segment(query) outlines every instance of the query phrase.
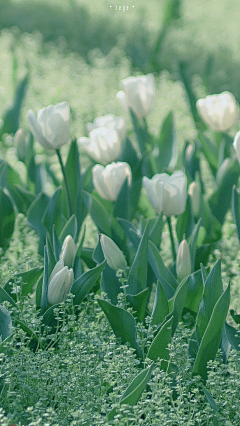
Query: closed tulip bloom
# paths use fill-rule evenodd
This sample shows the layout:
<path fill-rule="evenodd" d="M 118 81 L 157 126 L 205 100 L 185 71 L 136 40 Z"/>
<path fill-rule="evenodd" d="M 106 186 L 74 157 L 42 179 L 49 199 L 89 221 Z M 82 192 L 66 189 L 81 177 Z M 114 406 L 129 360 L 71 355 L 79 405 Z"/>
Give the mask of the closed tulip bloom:
<path fill-rule="evenodd" d="M 71 235 L 68 235 L 64 240 L 62 247 L 62 250 L 60 255 L 60 259 L 63 260 L 64 266 L 66 266 L 70 268 L 72 268 L 74 261 L 77 249 L 74 241 Z"/>
<path fill-rule="evenodd" d="M 237 158 L 240 164 L 240 130 L 236 135 L 234 139 L 233 146 L 236 152 Z"/>
<path fill-rule="evenodd" d="M 207 96 L 205 99 L 199 99 L 197 102 L 197 109 L 200 115 L 205 122 L 212 130 L 216 131 L 223 132 L 232 127 L 236 120 L 237 116 L 237 107 L 235 98 L 232 93 L 226 91 L 220 94 Z"/>
<path fill-rule="evenodd" d="M 176 270 L 179 281 L 183 280 L 186 277 L 191 274 L 191 261 L 190 252 L 188 244 L 186 240 L 183 240 L 180 245 L 178 251 L 176 265 Z"/>
<path fill-rule="evenodd" d="M 83 137 L 79 138 L 79 142 L 84 148 L 87 152 L 96 162 L 106 165 L 117 159 L 119 157 L 121 150 L 121 146 L 122 140 L 119 136 L 119 134 L 116 130 L 105 127 L 99 127 L 101 128 L 96 128 L 90 131 L 89 138 Z"/>
<path fill-rule="evenodd" d="M 113 269 L 117 271 L 118 270 L 125 270 L 127 267 L 127 263 L 124 255 L 112 239 L 103 234 L 102 234 L 100 238 L 100 241 L 104 256 L 106 260 L 108 265 Z"/>
<path fill-rule="evenodd" d="M 117 93 L 117 97 L 125 110 L 128 112 L 130 107 L 136 115 L 140 119 L 144 117 L 148 114 L 152 107 L 154 94 L 154 76 L 151 74 L 138 77 L 130 77 L 121 81 L 122 91 Z"/>
<path fill-rule="evenodd" d="M 116 116 L 112 114 L 107 114 L 109 115 L 102 116 L 95 118 L 94 122 L 92 123 L 88 122 L 86 126 L 87 128 L 88 133 L 95 129 L 103 127 L 107 127 L 110 130 L 115 130 L 118 134 L 119 137 L 122 143 L 125 140 L 126 136 L 126 129 L 125 122 L 123 117 L 116 117 Z"/>
<path fill-rule="evenodd" d="M 157 174 L 151 179 L 149 179 L 146 177 L 143 178 L 143 185 L 146 190 L 149 200 L 151 204 L 155 211 L 159 214 L 162 212 L 167 216 L 175 215 L 179 215 L 184 212 L 186 204 L 187 194 L 187 181 L 186 177 L 184 173 L 180 171 L 176 171 L 170 177 L 167 173 Z"/>
<path fill-rule="evenodd" d="M 196 182 L 195 181 L 191 183 L 189 187 L 189 194 L 191 198 L 194 217 L 198 217 L 199 216 L 200 206 L 200 190 Z"/>
<path fill-rule="evenodd" d="M 27 119 L 30 126 L 31 131 L 34 137 L 44 148 L 49 149 L 59 149 L 63 145 L 67 143 L 70 137 L 70 111 L 69 106 L 67 102 L 63 102 L 56 105 L 51 105 L 38 111 L 37 118 L 35 116 L 32 110 L 29 110 L 27 114 Z"/>
<path fill-rule="evenodd" d="M 61 259 L 55 266 L 51 274 L 49 279 L 48 294 L 48 302 L 52 305 L 60 303 L 66 300 L 67 294 L 69 293 L 73 283 L 74 277 L 73 270 L 68 268 L 67 266 L 63 266 L 63 262 Z"/>
<path fill-rule="evenodd" d="M 107 200 L 115 201 L 126 178 L 128 178 L 129 185 L 131 181 L 131 170 L 129 164 L 124 162 L 114 162 L 104 167 L 100 165 L 95 165 L 92 170 L 93 176 L 93 182 L 96 190 L 101 197 Z"/>

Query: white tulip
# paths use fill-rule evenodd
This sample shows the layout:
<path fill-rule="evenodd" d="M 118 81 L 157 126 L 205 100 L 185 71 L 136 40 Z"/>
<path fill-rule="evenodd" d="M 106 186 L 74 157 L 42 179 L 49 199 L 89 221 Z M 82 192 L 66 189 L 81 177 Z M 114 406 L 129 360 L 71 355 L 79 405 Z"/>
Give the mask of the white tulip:
<path fill-rule="evenodd" d="M 192 205 L 194 217 L 198 217 L 199 216 L 200 206 L 200 190 L 197 183 L 195 181 L 190 184 L 189 189 L 188 191 L 192 201 Z"/>
<path fill-rule="evenodd" d="M 121 150 L 121 145 L 122 141 L 119 136 L 119 134 L 116 130 L 105 127 L 99 127 L 101 128 L 96 128 L 90 131 L 89 138 L 83 137 L 79 138 L 79 142 L 84 148 L 87 152 L 96 162 L 106 165 L 117 159 L 119 157 Z"/>
<path fill-rule="evenodd" d="M 191 274 L 191 259 L 190 252 L 188 244 L 186 240 L 183 240 L 180 245 L 178 251 L 176 263 L 176 268 L 177 276 L 179 281 L 183 280 L 186 277 Z"/>
<path fill-rule="evenodd" d="M 148 114 L 152 107 L 154 94 L 154 76 L 151 74 L 145 76 L 135 77 L 130 77 L 121 81 L 122 91 L 117 93 L 117 97 L 127 113 L 130 107 L 135 114 L 140 119 L 144 117 Z"/>
<path fill-rule="evenodd" d="M 55 266 L 49 278 L 48 293 L 48 302 L 52 305 L 60 303 L 66 300 L 67 294 L 69 293 L 73 283 L 74 278 L 73 269 L 69 269 L 68 267 L 64 265 L 62 260 L 59 260 Z"/>
<path fill-rule="evenodd" d="M 122 142 L 125 140 L 126 136 L 126 127 L 125 122 L 123 117 L 116 117 L 116 116 L 112 114 L 107 114 L 109 115 L 102 116 L 95 118 L 94 122 L 92 123 L 88 122 L 86 125 L 88 133 L 97 128 L 106 127 L 110 130 L 116 130 L 121 141 Z"/>
<path fill-rule="evenodd" d="M 146 177 L 143 178 L 143 185 L 145 188 L 149 199 L 152 206 L 156 212 L 160 214 L 162 212 L 167 216 L 175 215 L 179 215 L 184 212 L 186 204 L 187 194 L 187 181 L 186 177 L 184 173 L 180 171 L 176 171 L 170 177 L 167 173 L 157 174 L 151 179 L 149 179 Z"/>
<path fill-rule="evenodd" d="M 127 264 L 125 256 L 112 239 L 107 236 L 103 234 L 101 234 L 100 241 L 104 256 L 106 260 L 108 265 L 113 269 L 117 271 L 118 270 L 126 270 L 127 266 Z"/>
<path fill-rule="evenodd" d="M 128 178 L 129 185 L 131 181 L 131 170 L 129 164 L 124 162 L 111 163 L 113 164 L 109 164 L 105 167 L 98 164 L 94 166 L 92 171 L 93 175 L 93 182 L 96 190 L 101 197 L 107 200 L 115 201 L 126 178 Z"/>
<path fill-rule="evenodd" d="M 233 146 L 236 152 L 237 158 L 240 164 L 240 130 L 235 136 L 233 144 Z"/>
<path fill-rule="evenodd" d="M 38 111 L 37 118 L 35 116 L 32 110 L 28 110 L 27 119 L 34 137 L 44 148 L 49 149 L 59 149 L 63 145 L 67 143 L 70 137 L 70 111 L 69 106 L 67 102 L 63 102 L 56 105 L 51 105 Z"/>
<path fill-rule="evenodd" d="M 65 266 L 72 268 L 74 261 L 77 249 L 74 241 L 71 235 L 68 235 L 64 240 L 62 247 L 62 250 L 60 255 L 60 259 L 63 260 Z"/>
<path fill-rule="evenodd" d="M 207 96 L 205 99 L 199 99 L 197 102 L 197 109 L 200 115 L 205 122 L 212 130 L 216 131 L 223 132 L 232 127 L 236 120 L 237 116 L 237 109 L 236 100 L 232 93 L 226 91 L 220 94 Z"/>

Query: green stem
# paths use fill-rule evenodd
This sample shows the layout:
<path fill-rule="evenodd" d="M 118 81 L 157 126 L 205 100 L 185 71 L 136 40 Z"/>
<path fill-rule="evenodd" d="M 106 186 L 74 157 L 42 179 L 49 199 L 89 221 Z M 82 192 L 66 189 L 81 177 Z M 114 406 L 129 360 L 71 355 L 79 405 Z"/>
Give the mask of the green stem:
<path fill-rule="evenodd" d="M 68 220 L 71 216 L 71 212 L 72 212 L 70 194 L 67 179 L 64 166 L 63 163 L 60 151 L 60 149 L 56 149 L 56 151 L 60 165 L 63 176 L 64 183 L 66 196 L 67 208 L 67 212 Z"/>
<path fill-rule="evenodd" d="M 167 217 L 167 221 L 168 225 L 170 238 L 171 244 L 172 254 L 173 260 L 175 263 L 176 259 L 176 254 L 175 243 L 173 233 L 171 220 L 171 216 L 169 217 Z"/>

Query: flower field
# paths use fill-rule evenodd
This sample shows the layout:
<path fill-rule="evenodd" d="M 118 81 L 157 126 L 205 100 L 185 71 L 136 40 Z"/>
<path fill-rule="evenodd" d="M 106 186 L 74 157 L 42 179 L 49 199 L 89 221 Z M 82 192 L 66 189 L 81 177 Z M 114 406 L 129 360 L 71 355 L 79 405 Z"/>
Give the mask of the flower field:
<path fill-rule="evenodd" d="M 73 0 L 67 5 L 38 2 L 39 18 L 36 22 L 37 32 L 31 28 L 31 19 L 36 19 L 37 8 L 26 0 L 5 0 L 0 7 L 0 58 L 6 69 L 1 72 L 0 95 L 0 336 L 0 425 L 59 426 L 89 425 L 240 426 L 239 386 L 240 382 L 240 179 L 240 140 L 239 97 L 235 72 L 230 83 L 227 63 L 223 63 L 223 73 L 214 79 L 216 64 L 223 59 L 211 41 L 203 53 L 202 63 L 197 71 L 194 49 L 187 49 L 186 35 L 181 32 L 190 15 L 184 0 L 166 0 L 161 3 L 158 23 L 154 13 L 157 4 L 148 7 L 142 3 L 135 15 L 126 8 L 118 21 L 116 13 L 123 11 L 119 5 L 109 21 L 109 5 L 107 0 L 98 7 Z M 98 24 L 95 34 L 88 26 L 85 36 L 75 24 L 84 14 L 86 22 Z M 145 12 L 152 23 L 145 26 L 141 35 L 136 28 Z M 185 33 L 192 37 L 193 29 L 189 22 Z M 113 35 L 107 40 L 103 35 L 103 28 Z M 171 40 L 182 40 L 173 50 Z M 236 4 L 231 0 L 228 8 L 233 12 Z M 24 22 L 24 11 L 30 19 Z"/>

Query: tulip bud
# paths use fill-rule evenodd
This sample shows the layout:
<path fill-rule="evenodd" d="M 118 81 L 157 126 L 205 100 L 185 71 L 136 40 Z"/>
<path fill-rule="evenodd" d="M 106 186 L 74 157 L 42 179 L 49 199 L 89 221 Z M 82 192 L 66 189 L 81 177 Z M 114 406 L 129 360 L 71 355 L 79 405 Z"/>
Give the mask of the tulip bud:
<path fill-rule="evenodd" d="M 65 239 L 62 246 L 62 250 L 60 255 L 60 259 L 63 260 L 64 266 L 67 266 L 68 268 L 72 268 L 73 266 L 74 261 L 76 253 L 76 246 L 74 241 L 71 235 L 68 235 Z"/>
<path fill-rule="evenodd" d="M 102 198 L 107 200 L 116 201 L 117 197 L 126 178 L 128 178 L 129 185 L 131 181 L 131 171 L 130 167 L 128 163 L 122 162 L 113 163 L 109 164 L 105 167 L 98 164 L 93 167 L 92 171 L 93 177 L 93 181 L 95 188 L 98 193 Z"/>
<path fill-rule="evenodd" d="M 235 150 L 239 164 L 240 162 L 240 130 L 235 136 L 233 144 L 233 146 Z"/>
<path fill-rule="evenodd" d="M 223 132 L 232 127 L 236 120 L 237 116 L 237 111 L 236 100 L 232 93 L 226 91 L 220 94 L 207 96 L 205 99 L 199 99 L 197 102 L 197 109 L 201 117 L 210 128 L 215 131 Z"/>
<path fill-rule="evenodd" d="M 69 267 L 65 266 L 53 275 L 54 269 L 51 275 L 49 280 L 48 293 L 48 302 L 52 305 L 60 303 L 66 300 L 67 294 L 69 293 L 73 283 L 74 277 L 73 270 L 67 268 Z M 58 264 L 59 268 L 60 264 Z"/>
<path fill-rule="evenodd" d="M 131 108 L 137 117 L 141 119 L 147 115 L 151 109 L 153 101 L 154 93 L 154 76 L 151 74 L 138 77 L 130 77 L 121 81 L 122 91 L 117 93 L 117 97 L 122 105 L 123 108 L 128 112 L 129 108 Z"/>
<path fill-rule="evenodd" d="M 176 171 L 170 177 L 167 173 L 157 174 L 151 179 L 149 179 L 146 177 L 143 178 L 143 185 L 146 191 L 150 202 L 155 211 L 159 214 L 163 211 L 166 216 L 179 215 L 184 212 L 186 204 L 187 194 L 187 181 L 186 177 L 184 173 L 180 171 Z"/>
<path fill-rule="evenodd" d="M 189 187 L 189 192 L 192 202 L 193 213 L 195 218 L 196 218 L 199 216 L 200 208 L 200 191 L 198 186 L 196 182 L 195 181 L 191 183 Z"/>
<path fill-rule="evenodd" d="M 176 265 L 177 276 L 179 281 L 181 281 L 186 277 L 191 274 L 191 261 L 190 252 L 188 244 L 186 240 L 183 240 L 180 245 L 178 251 Z"/>
<path fill-rule="evenodd" d="M 106 260 L 108 265 L 113 269 L 117 271 L 118 270 L 125 270 L 127 267 L 127 263 L 125 257 L 122 252 L 115 243 L 112 239 L 103 234 L 101 234 L 100 241 L 104 256 Z"/>
<path fill-rule="evenodd" d="M 15 135 L 14 140 L 15 148 L 16 146 L 17 155 L 20 161 L 24 162 L 26 158 L 27 154 L 27 144 L 25 138 L 25 134 L 23 130 L 19 128 Z"/>
<path fill-rule="evenodd" d="M 70 111 L 69 106 L 67 102 L 63 102 L 58 104 L 49 106 L 38 111 L 37 118 L 35 116 L 32 110 L 29 110 L 27 114 L 27 119 L 34 137 L 44 148 L 49 149 L 59 149 L 63 145 L 69 141 L 70 135 Z"/>

